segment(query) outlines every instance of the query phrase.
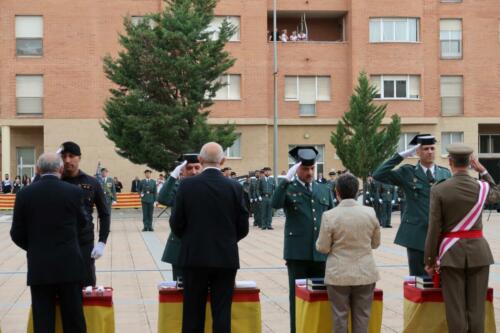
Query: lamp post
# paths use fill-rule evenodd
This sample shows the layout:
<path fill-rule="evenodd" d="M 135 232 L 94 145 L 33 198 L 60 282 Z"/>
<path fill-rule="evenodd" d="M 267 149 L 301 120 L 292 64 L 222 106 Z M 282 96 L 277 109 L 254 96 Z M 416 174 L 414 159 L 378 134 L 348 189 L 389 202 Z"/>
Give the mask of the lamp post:
<path fill-rule="evenodd" d="M 277 175 L 278 163 L 278 60 L 277 39 L 278 35 L 277 30 L 277 0 L 273 0 L 273 26 L 272 37 L 273 35 L 274 63 L 273 75 L 274 83 L 274 107 L 273 130 L 273 173 L 276 186 L 278 181 Z"/>

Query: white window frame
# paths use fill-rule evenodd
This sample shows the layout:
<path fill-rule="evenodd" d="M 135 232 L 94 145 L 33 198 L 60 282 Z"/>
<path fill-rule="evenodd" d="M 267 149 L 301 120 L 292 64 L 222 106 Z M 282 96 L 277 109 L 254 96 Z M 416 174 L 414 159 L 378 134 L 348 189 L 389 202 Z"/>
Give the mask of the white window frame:
<path fill-rule="evenodd" d="M 32 149 L 33 153 L 33 159 L 34 163 L 36 163 L 36 158 L 35 147 L 16 147 L 16 161 L 17 167 L 16 165 L 17 175 L 18 175 L 22 178 L 24 175 L 22 172 L 21 168 L 21 164 L 19 162 L 20 157 L 19 154 L 19 150 L 22 149 Z M 26 164 L 25 165 L 23 161 L 23 166 L 22 164 L 23 169 L 29 169 L 31 170 L 31 174 L 27 175 L 31 178 L 35 175 L 35 164 Z"/>
<path fill-rule="evenodd" d="M 442 42 L 445 41 L 456 41 L 456 39 L 451 39 L 451 33 L 454 31 L 448 30 L 442 31 L 440 27 L 439 32 L 439 47 L 440 59 L 447 60 L 451 60 L 462 59 L 463 57 L 463 20 L 460 18 L 443 18 L 438 22 L 447 21 L 460 21 L 460 28 L 459 33 L 460 31 L 459 48 L 459 54 L 457 55 L 444 55 L 443 52 Z M 448 39 L 443 39 L 441 38 L 443 33 L 445 33 L 445 32 L 449 35 Z"/>
<path fill-rule="evenodd" d="M 421 100 L 421 75 L 401 75 L 393 74 L 389 75 L 371 75 L 371 79 L 374 77 L 380 77 L 380 81 L 379 83 L 380 89 L 379 94 L 380 92 L 380 97 L 376 97 L 375 99 L 380 100 Z M 394 84 L 394 97 L 385 97 L 384 94 L 385 93 L 384 88 L 384 77 L 400 77 L 405 79 L 406 83 L 406 97 L 397 97 L 397 92 L 396 82 L 397 80 L 393 80 Z M 419 93 L 418 97 L 412 98 L 410 94 L 411 90 L 410 84 L 411 83 L 410 77 L 419 77 L 419 90 L 418 88 Z"/>
<path fill-rule="evenodd" d="M 461 75 L 444 75 L 440 76 L 440 95 L 441 103 L 440 108 L 441 110 L 440 114 L 444 117 L 463 116 L 464 114 L 464 77 Z M 461 91 L 460 95 L 454 96 L 443 96 L 443 91 L 442 84 L 443 78 L 460 78 L 461 80 Z M 456 98 L 460 99 L 460 110 L 461 112 L 454 114 L 444 114 L 443 110 L 445 110 L 443 106 L 446 98 Z"/>
<path fill-rule="evenodd" d="M 215 101 L 237 101 L 241 100 L 241 90 L 242 78 L 241 74 L 225 74 L 221 77 L 226 77 L 227 81 L 227 84 L 220 88 L 219 91 L 222 89 L 227 89 L 227 98 L 217 98 L 216 94 L 212 99 Z M 231 96 L 229 96 L 229 88 L 231 84 L 231 76 L 239 76 L 239 83 L 240 81 L 239 89 L 240 93 L 238 98 L 231 98 Z"/>
<path fill-rule="evenodd" d="M 441 133 L 441 155 L 443 156 L 447 156 L 448 154 L 446 150 L 446 147 L 448 147 L 444 145 L 444 136 L 446 135 L 450 135 L 450 145 L 456 143 L 463 143 L 464 141 L 464 132 L 462 131 L 446 131 Z M 461 138 L 457 141 L 453 140 L 453 135 L 457 135 L 455 134 L 459 134 Z"/>
<path fill-rule="evenodd" d="M 371 40 L 371 30 L 369 32 L 369 42 L 372 43 L 420 43 L 420 18 L 414 17 L 408 17 L 404 18 L 400 17 L 374 17 L 370 19 L 369 29 L 371 29 L 371 24 L 373 22 L 379 24 L 380 40 Z M 396 21 L 402 22 L 406 21 L 406 40 L 396 40 Z M 393 25 L 394 32 L 394 36 L 393 34 L 394 39 L 386 40 L 384 38 L 384 21 L 394 21 L 394 27 Z M 410 40 L 410 20 L 416 20 L 416 41 Z"/>
<path fill-rule="evenodd" d="M 404 147 L 399 147 L 399 141 L 398 144 L 398 152 L 401 152 L 405 150 L 409 149 L 409 144 L 414 137 L 419 134 L 421 133 L 417 132 L 402 132 L 400 135 L 400 140 L 402 136 L 403 137 L 404 145 Z"/>
<path fill-rule="evenodd" d="M 31 74 L 27 74 L 25 75 L 16 75 L 16 114 L 18 116 L 42 116 L 44 113 L 44 75 L 40 74 L 36 74 L 30 75 Z M 17 85 L 18 84 L 17 79 L 17 78 L 21 77 L 36 77 L 41 79 L 41 96 L 19 96 L 19 93 Z M 27 98 L 34 99 L 36 98 L 40 100 L 40 112 L 34 113 L 19 112 L 19 105 L 20 99 L 24 99 L 22 98 L 26 99 Z"/>
<path fill-rule="evenodd" d="M 16 15 L 15 18 L 15 26 L 16 34 L 15 32 L 16 44 L 16 56 L 19 57 L 42 57 L 44 54 L 44 17 L 41 15 Z M 17 29 L 18 29 L 17 25 L 18 23 L 17 19 L 20 18 L 27 18 L 29 17 L 33 17 L 40 18 L 42 22 L 41 33 L 39 36 L 18 36 Z M 41 42 L 41 53 L 39 54 L 19 54 L 18 52 L 17 41 L 19 40 L 40 40 Z"/>
<path fill-rule="evenodd" d="M 234 144 L 230 147 L 226 148 L 225 153 L 225 155 L 227 159 L 240 159 L 242 158 L 241 149 L 241 142 L 242 134 L 240 133 L 236 133 L 237 137 L 233 143 Z M 239 156 L 233 156 L 232 151 L 233 146 L 237 143 L 238 141 L 239 149 Z"/>
<path fill-rule="evenodd" d="M 300 76 L 292 75 L 286 75 L 284 79 L 289 78 L 295 77 L 296 79 L 296 97 L 294 98 L 286 98 L 286 91 L 285 94 L 285 101 L 291 101 L 295 102 L 299 101 L 300 91 L 299 85 L 299 80 L 302 76 L 304 78 L 307 77 L 314 77 L 315 79 L 315 90 L 316 102 L 318 102 L 327 101 L 325 102 L 331 101 L 331 76 L 327 75 L 316 75 L 318 76 L 310 75 L 304 75 Z M 318 93 L 319 89 L 318 88 L 318 78 L 326 78 L 324 77 L 328 77 L 330 81 L 329 87 L 330 87 L 329 95 L 328 99 L 324 98 L 319 99 Z"/>
<path fill-rule="evenodd" d="M 479 157 L 487 158 L 498 157 L 500 156 L 500 152 L 496 153 L 492 152 L 493 148 L 493 142 L 492 137 L 495 136 L 500 136 L 500 134 L 496 133 L 480 133 L 478 137 L 478 147 Z M 488 144 L 488 152 L 481 152 L 481 137 L 489 137 Z"/>

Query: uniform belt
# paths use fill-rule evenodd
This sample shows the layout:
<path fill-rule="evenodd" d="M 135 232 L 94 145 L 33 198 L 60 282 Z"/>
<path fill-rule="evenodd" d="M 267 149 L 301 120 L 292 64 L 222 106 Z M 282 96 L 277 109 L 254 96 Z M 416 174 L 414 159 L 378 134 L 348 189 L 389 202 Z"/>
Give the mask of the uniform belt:
<path fill-rule="evenodd" d="M 263 196 L 268 197 L 272 196 L 269 194 L 263 194 Z"/>
<path fill-rule="evenodd" d="M 481 230 L 470 230 L 468 231 L 460 231 L 447 233 L 443 235 L 443 238 L 453 238 L 468 239 L 472 239 L 483 238 L 483 231 Z"/>

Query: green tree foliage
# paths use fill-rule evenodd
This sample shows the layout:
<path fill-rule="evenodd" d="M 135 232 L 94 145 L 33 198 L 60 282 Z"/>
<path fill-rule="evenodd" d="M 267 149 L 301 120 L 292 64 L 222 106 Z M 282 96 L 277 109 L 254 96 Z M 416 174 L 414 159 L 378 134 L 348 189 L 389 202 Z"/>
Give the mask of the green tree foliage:
<path fill-rule="evenodd" d="M 372 102 L 377 92 L 377 88 L 370 84 L 369 80 L 365 72 L 361 72 L 358 78 L 358 85 L 350 99 L 350 110 L 346 112 L 337 125 L 336 130 L 331 136 L 331 142 L 336 149 L 336 152 L 343 164 L 352 174 L 365 180 L 373 170 L 377 167 L 386 159 L 395 152 L 399 141 L 400 133 L 400 118 L 397 114 L 392 116 L 392 121 L 386 126 L 382 126 L 382 122 L 385 116 L 387 105 L 378 105 Z"/>
<path fill-rule="evenodd" d="M 236 138 L 233 125 L 210 125 L 206 122 L 215 92 L 224 86 L 219 79 L 236 62 L 223 48 L 235 31 L 235 27 L 224 20 L 216 40 L 207 28 L 214 17 L 214 9 L 218 0 L 167 0 L 165 8 L 161 13 L 147 15 L 139 24 L 133 25 L 130 18 L 124 18 L 125 32 L 118 37 L 122 49 L 115 58 L 108 55 L 104 59 L 104 70 L 107 77 L 115 84 L 110 90 L 111 96 L 106 102 L 104 108 L 106 116 L 101 124 L 108 138 L 114 142 L 118 153 L 134 163 L 143 164 L 160 171 L 172 168 L 176 160 L 182 153 L 197 152 L 203 144 L 209 141 L 217 141 L 225 148 L 231 145 Z"/>

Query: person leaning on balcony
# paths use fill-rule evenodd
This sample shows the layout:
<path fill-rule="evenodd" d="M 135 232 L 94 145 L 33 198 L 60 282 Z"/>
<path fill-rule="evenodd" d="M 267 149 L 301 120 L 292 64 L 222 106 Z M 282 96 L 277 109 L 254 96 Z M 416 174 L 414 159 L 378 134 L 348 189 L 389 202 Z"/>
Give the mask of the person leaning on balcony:
<path fill-rule="evenodd" d="M 296 31 L 293 31 L 291 35 L 290 36 L 290 41 L 294 42 L 298 40 L 298 36 Z"/>
<path fill-rule="evenodd" d="M 304 32 L 299 32 L 298 36 L 298 40 L 301 41 L 307 41 L 308 39 L 308 37 L 306 33 Z"/>
<path fill-rule="evenodd" d="M 350 311 L 352 319 L 352 333 L 367 332 L 375 283 L 380 279 L 371 250 L 376 249 L 380 244 L 380 227 L 373 208 L 364 206 L 356 201 L 359 185 L 357 178 L 347 173 L 340 176 L 336 182 L 336 195 L 340 202 L 337 207 L 323 213 L 319 235 L 316 244 L 316 248 L 320 253 L 328 254 L 325 271 L 325 282 L 332 309 L 334 332 L 348 332 L 348 320 Z"/>
<path fill-rule="evenodd" d="M 287 42 L 289 39 L 288 34 L 286 29 L 284 29 L 283 28 L 282 33 L 280 37 L 280 40 L 283 42 Z"/>

